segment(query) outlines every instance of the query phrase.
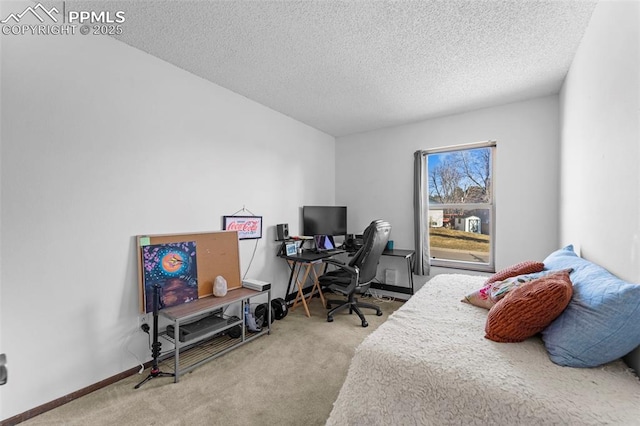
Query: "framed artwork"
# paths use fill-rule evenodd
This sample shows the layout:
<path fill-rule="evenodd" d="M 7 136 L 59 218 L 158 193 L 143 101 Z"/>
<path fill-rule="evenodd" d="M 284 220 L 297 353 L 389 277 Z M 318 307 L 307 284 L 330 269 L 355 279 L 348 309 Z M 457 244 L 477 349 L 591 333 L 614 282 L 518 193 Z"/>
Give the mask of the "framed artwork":
<path fill-rule="evenodd" d="M 223 216 L 223 229 L 237 231 L 239 240 L 248 239 L 258 239 L 262 238 L 262 216 Z"/>
<path fill-rule="evenodd" d="M 189 242 L 149 245 L 142 247 L 143 264 L 144 268 L 145 312 L 153 312 L 153 288 L 158 285 L 160 293 L 160 308 L 170 307 L 198 299 L 198 289 L 196 255 L 196 242 Z"/>
<path fill-rule="evenodd" d="M 285 249 L 286 251 L 286 255 L 289 256 L 295 256 L 297 253 L 297 245 L 294 241 L 293 243 L 286 243 Z"/>

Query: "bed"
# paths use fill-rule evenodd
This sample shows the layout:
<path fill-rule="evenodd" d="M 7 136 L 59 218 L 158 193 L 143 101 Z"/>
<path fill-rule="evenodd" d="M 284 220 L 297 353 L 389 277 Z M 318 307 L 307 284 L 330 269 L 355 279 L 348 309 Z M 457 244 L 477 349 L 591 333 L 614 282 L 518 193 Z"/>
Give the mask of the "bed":
<path fill-rule="evenodd" d="M 489 310 L 461 302 L 461 296 L 482 286 L 487 277 L 457 274 L 437 275 L 429 281 L 383 324 L 363 341 L 356 351 L 346 377 L 326 425 L 423 425 L 474 424 L 517 425 L 542 424 L 597 425 L 607 424 L 628 425 L 640 424 L 640 381 L 631 369 L 619 359 L 594 368 L 575 368 L 562 366 L 552 363 L 540 335 L 533 336 L 520 343 L 499 343 L 485 338 L 485 324 Z"/>

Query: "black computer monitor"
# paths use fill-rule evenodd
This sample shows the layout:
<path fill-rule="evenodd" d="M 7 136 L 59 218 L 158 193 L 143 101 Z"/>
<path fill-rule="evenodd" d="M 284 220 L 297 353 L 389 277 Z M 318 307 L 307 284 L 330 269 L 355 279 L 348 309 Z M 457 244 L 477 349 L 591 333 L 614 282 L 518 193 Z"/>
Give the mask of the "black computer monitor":
<path fill-rule="evenodd" d="M 321 235 L 346 236 L 347 232 L 347 206 L 303 206 L 302 212 L 303 220 L 303 235 L 308 236 Z"/>

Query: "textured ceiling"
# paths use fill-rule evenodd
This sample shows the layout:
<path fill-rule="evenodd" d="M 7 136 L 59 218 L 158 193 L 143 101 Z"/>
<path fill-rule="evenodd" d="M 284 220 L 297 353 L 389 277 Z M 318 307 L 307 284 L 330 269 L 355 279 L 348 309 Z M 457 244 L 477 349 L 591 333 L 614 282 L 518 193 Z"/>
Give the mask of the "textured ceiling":
<path fill-rule="evenodd" d="M 471 0 L 459 1 L 286 1 L 273 1 L 239 1 L 67 2 L 70 6 L 84 4 L 95 10 L 100 3 L 107 10 L 123 10 L 126 14 L 124 33 L 116 38 L 130 45 L 334 136 L 339 136 L 418 121 L 424 119 L 558 92 L 597 2 L 584 0 L 557 1 L 516 0 L 502 1 Z"/>

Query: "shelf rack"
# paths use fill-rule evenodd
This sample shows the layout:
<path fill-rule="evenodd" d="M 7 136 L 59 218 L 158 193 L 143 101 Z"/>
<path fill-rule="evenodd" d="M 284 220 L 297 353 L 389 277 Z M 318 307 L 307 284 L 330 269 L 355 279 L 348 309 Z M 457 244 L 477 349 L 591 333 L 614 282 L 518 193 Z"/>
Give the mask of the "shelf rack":
<path fill-rule="evenodd" d="M 174 344 L 174 383 L 178 382 L 181 375 L 193 370 L 193 369 L 265 334 L 270 334 L 271 328 L 271 309 L 267 309 L 268 320 L 266 325 L 261 331 L 253 333 L 247 331 L 243 325 L 245 321 L 244 315 L 245 305 L 249 303 L 251 298 L 265 294 L 267 295 L 267 306 L 271 306 L 271 289 L 260 291 L 244 288 L 238 288 L 228 291 L 224 297 L 207 296 L 192 302 L 174 306 L 160 310 L 159 314 L 173 322 L 174 328 L 174 336 L 179 336 L 180 325 L 188 323 L 196 318 L 236 304 L 240 307 L 240 319 L 218 328 L 195 339 L 183 342 L 170 336 L 166 332 L 162 333 L 162 338 Z M 205 348 L 205 356 L 200 355 L 182 367 L 180 356 L 182 350 L 191 348 L 201 343 L 201 348 Z M 219 336 L 222 332 L 238 325 L 241 325 L 241 335 L 237 338 L 232 338 L 227 335 Z M 217 337 L 209 342 L 213 337 Z"/>

